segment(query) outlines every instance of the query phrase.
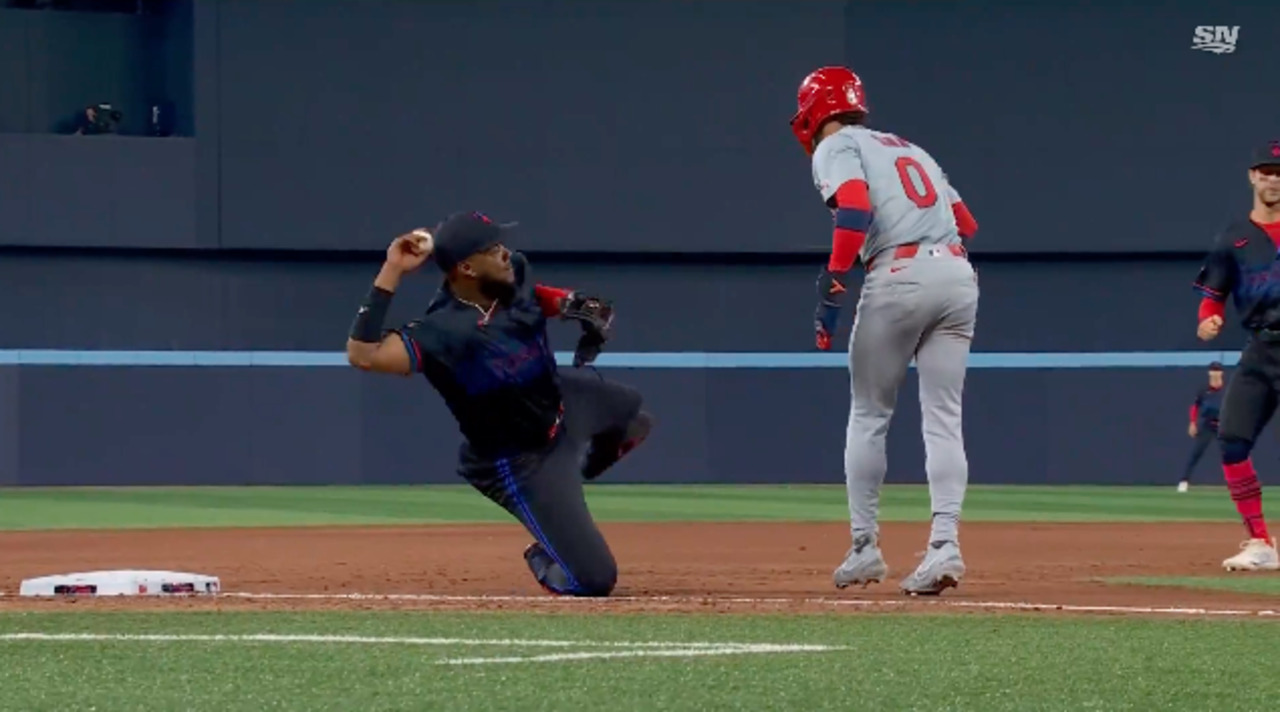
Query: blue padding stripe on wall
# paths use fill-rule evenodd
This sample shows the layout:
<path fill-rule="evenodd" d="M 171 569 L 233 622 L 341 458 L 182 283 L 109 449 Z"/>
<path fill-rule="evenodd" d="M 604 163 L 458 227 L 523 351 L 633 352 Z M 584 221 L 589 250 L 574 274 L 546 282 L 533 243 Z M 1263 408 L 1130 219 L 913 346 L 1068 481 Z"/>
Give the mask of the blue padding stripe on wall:
<path fill-rule="evenodd" d="M 349 367 L 344 353 L 336 352 L 277 351 L 134 351 L 21 349 L 0 351 L 0 365 L 148 367 L 178 366 L 193 367 Z M 1215 359 L 1231 367 L 1238 362 L 1239 352 L 1201 351 L 1167 351 L 1163 352 L 1084 352 L 972 353 L 968 367 L 979 369 L 1151 368 L 1178 367 L 1203 367 Z M 602 354 L 595 364 L 600 367 L 659 369 L 755 369 L 846 368 L 848 357 L 846 353 L 792 352 L 626 352 Z M 556 352 L 559 365 L 572 365 L 572 352 Z"/>

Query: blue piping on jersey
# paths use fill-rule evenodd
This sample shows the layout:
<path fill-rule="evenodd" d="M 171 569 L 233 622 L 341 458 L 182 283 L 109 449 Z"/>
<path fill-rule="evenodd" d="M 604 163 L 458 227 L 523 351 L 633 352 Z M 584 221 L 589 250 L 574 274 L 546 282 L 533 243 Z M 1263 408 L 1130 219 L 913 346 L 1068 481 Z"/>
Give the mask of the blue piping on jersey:
<path fill-rule="evenodd" d="M 565 574 L 569 586 L 568 590 L 562 590 L 545 581 L 539 582 L 559 594 L 572 594 L 579 591 L 580 587 L 572 573 L 553 548 L 534 517 L 525 500 L 521 495 L 510 466 L 510 460 L 503 458 L 497 461 L 496 466 L 502 478 L 503 486 L 521 514 L 521 518 L 531 530 L 537 540 Z"/>
<path fill-rule="evenodd" d="M 417 374 L 420 370 L 420 365 L 417 356 L 417 348 L 408 335 L 403 332 L 398 332 L 409 358 L 411 365 L 411 371 Z"/>
<path fill-rule="evenodd" d="M 351 368 L 344 352 L 296 351 L 192 351 L 0 349 L 0 366 L 119 367 L 286 367 L 303 368 L 332 367 Z M 969 355 L 968 367 L 972 369 L 1074 369 L 1203 367 L 1215 359 L 1230 367 L 1238 363 L 1239 351 L 1207 350 L 1180 351 L 1072 352 L 976 352 Z M 593 364 L 601 368 L 662 369 L 848 369 L 848 355 L 844 352 L 606 352 Z M 573 357 L 572 352 L 555 352 L 558 366 L 571 366 Z"/>

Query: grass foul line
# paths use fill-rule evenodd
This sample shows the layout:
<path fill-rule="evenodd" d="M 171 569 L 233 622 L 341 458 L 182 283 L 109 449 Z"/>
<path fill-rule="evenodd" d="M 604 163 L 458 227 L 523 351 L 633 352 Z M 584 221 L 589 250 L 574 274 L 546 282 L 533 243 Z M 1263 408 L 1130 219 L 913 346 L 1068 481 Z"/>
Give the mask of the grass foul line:
<path fill-rule="evenodd" d="M 777 648 L 779 652 L 802 652 L 814 649 L 828 650 L 830 646 L 783 645 L 723 642 L 642 642 L 532 639 L 485 639 L 426 637 L 382 637 L 339 635 L 285 634 L 114 634 L 92 633 L 50 633 L 28 632 L 0 634 L 0 641 L 103 642 L 220 642 L 245 643 L 385 644 L 432 646 L 477 646 L 567 648 L 599 648 L 707 650 L 733 649 L 750 652 L 755 648 Z"/>
<path fill-rule="evenodd" d="M 899 600 L 880 600 L 817 598 L 682 596 L 615 596 L 604 599 L 581 599 L 570 597 L 498 595 L 402 594 L 307 594 L 230 592 L 217 595 L 226 598 L 257 599 L 344 600 L 488 603 L 524 603 L 572 606 L 577 605 L 594 605 L 611 602 L 618 603 L 703 604 L 710 603 L 756 605 L 820 605 L 837 607 L 890 608 L 919 605 L 969 609 L 1072 612 L 1079 613 L 1119 613 L 1126 614 L 1280 617 L 1280 609 L 1214 609 L 1194 607 L 1160 607 L 1059 604 L 1049 603 L 947 600 L 928 601 L 916 598 Z"/>
<path fill-rule="evenodd" d="M 437 665 L 472 665 L 575 661 L 595 659 L 688 657 L 757 654 L 800 653 L 809 652 L 831 652 L 849 649 L 845 647 L 819 645 L 742 644 L 711 647 L 695 647 L 654 650 L 597 651 L 588 652 L 560 653 L 521 657 L 484 657 L 456 658 L 439 661 Z"/>

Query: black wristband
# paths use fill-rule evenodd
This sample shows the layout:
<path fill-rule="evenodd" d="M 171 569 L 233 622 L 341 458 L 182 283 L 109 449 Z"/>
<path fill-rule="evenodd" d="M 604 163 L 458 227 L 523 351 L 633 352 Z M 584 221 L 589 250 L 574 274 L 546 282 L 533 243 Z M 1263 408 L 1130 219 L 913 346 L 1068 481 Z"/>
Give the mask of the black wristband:
<path fill-rule="evenodd" d="M 383 335 L 383 326 L 394 293 L 377 286 L 373 286 L 359 309 L 350 329 L 349 336 L 354 341 L 366 343 L 380 343 Z"/>

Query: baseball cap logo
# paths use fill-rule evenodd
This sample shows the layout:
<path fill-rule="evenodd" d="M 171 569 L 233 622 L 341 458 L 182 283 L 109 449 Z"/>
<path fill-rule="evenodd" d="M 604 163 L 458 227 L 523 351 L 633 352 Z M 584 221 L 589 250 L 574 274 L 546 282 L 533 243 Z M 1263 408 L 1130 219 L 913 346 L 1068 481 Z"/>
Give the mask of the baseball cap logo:
<path fill-rule="evenodd" d="M 485 223 L 490 223 L 492 222 L 489 217 L 482 213 L 478 211 L 473 211 L 472 216 L 480 220 Z"/>
<path fill-rule="evenodd" d="M 1280 143 L 1272 142 L 1270 149 L 1271 156 L 1280 157 Z"/>

